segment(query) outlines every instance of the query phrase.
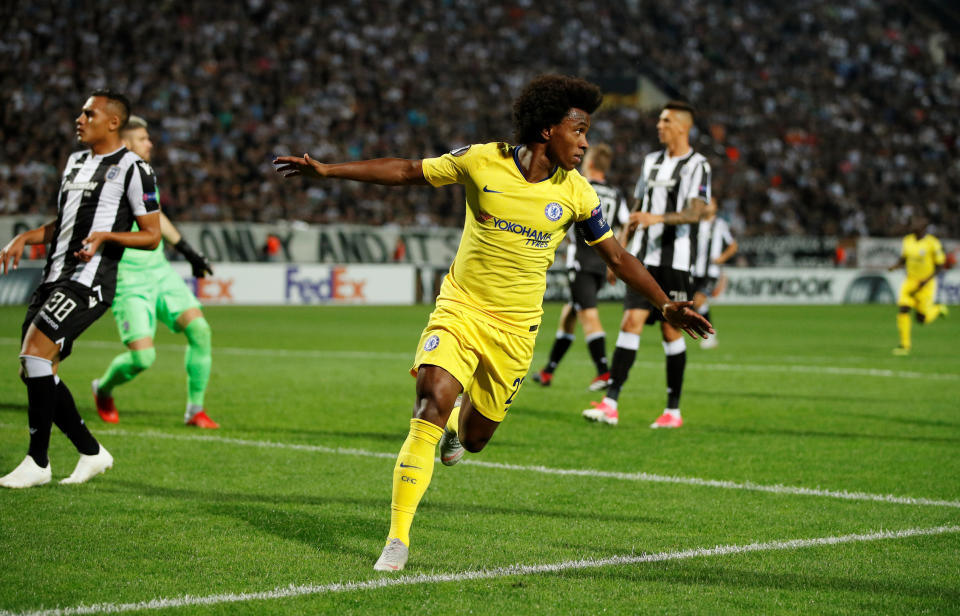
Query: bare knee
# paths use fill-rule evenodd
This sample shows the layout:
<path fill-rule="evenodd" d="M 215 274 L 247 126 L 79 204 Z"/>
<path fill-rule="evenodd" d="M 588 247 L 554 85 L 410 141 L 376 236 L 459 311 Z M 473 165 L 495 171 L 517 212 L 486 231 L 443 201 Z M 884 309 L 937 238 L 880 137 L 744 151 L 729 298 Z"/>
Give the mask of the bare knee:
<path fill-rule="evenodd" d="M 435 366 L 422 366 L 418 372 L 416 389 L 417 399 L 413 414 L 414 417 L 440 426 L 444 426 L 462 389 L 458 381 L 443 369 Z"/>
<path fill-rule="evenodd" d="M 587 308 L 580 311 L 578 314 L 580 321 L 586 335 L 588 335 L 602 331 L 602 324 L 599 317 L 599 313 L 597 308 Z"/>
<path fill-rule="evenodd" d="M 624 312 L 623 318 L 621 323 L 620 330 L 629 333 L 639 334 L 642 332 L 648 313 L 648 312 L 637 309 L 631 309 Z"/>
<path fill-rule="evenodd" d="M 461 443 L 468 452 L 475 453 L 482 451 L 490 440 L 490 435 L 479 435 L 463 434 L 459 439 Z"/>

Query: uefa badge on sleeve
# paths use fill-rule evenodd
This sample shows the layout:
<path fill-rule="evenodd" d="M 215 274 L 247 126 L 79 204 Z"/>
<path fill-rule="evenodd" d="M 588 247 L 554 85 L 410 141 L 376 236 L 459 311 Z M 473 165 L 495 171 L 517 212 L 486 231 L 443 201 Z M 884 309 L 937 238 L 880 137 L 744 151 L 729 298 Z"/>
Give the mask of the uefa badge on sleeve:
<path fill-rule="evenodd" d="M 423 348 L 427 352 L 435 350 L 439 345 L 439 337 L 436 335 L 431 335 L 426 341 Z"/>

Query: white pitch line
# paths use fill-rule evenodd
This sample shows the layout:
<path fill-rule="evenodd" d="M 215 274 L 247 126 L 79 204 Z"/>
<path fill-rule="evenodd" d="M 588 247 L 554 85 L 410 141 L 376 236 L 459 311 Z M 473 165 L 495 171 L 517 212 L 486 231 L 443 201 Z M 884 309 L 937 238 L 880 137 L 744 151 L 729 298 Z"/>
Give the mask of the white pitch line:
<path fill-rule="evenodd" d="M 466 465 L 493 469 L 537 473 L 550 475 L 598 478 L 628 481 L 689 485 L 703 487 L 803 496 L 813 496 L 849 500 L 920 506 L 932 506 L 960 508 L 960 501 L 942 500 L 926 498 L 791 486 L 762 484 L 654 474 L 643 472 L 623 472 L 588 469 L 574 469 L 556 468 L 538 465 L 521 465 L 484 461 L 471 458 L 463 461 Z M 386 459 L 396 459 L 396 453 L 377 452 L 361 449 L 243 439 L 229 437 L 183 434 L 172 434 L 150 430 L 139 432 L 108 428 L 96 431 L 98 435 L 110 435 L 184 441 L 212 442 L 251 447 L 281 449 Z M 0 423 L 0 429 L 20 429 L 24 427 Z"/>
<path fill-rule="evenodd" d="M 396 577 L 389 575 L 366 580 L 318 585 L 290 585 L 266 591 L 195 596 L 187 595 L 169 598 L 159 598 L 133 603 L 102 603 L 61 608 L 43 609 L 19 613 L 0 611 L 0 616 L 74 616 L 117 613 L 268 600 L 359 591 L 377 590 L 391 587 L 458 582 L 558 573 L 615 566 L 626 566 L 707 557 L 778 551 L 945 534 L 960 532 L 960 526 L 939 526 L 928 528 L 915 528 L 892 531 L 753 543 L 744 545 L 731 545 L 638 555 L 623 555 L 597 559 L 592 558 L 540 564 L 516 564 L 504 567 L 440 574 L 400 575 Z"/>
<path fill-rule="evenodd" d="M 775 373 L 812 374 L 840 376 L 856 376 L 903 379 L 915 379 L 941 381 L 960 381 L 960 374 L 944 373 L 931 373 L 897 370 L 824 365 L 818 366 L 794 364 L 756 364 L 704 363 L 696 362 L 690 364 L 690 369 L 727 372 L 752 372 Z M 215 354 L 242 356 L 256 356 L 307 359 L 341 358 L 350 359 L 372 359 L 413 361 L 414 353 L 338 350 L 292 349 L 268 349 L 218 346 L 214 350 Z M 77 344 L 82 347 L 115 349 L 119 352 L 123 347 L 119 341 L 82 340 Z M 166 351 L 182 351 L 186 345 L 168 344 L 157 344 L 156 349 Z M 663 361 L 636 360 L 635 365 L 652 368 L 662 367 Z M 0 344 L 19 344 L 19 339 L 0 337 Z"/>

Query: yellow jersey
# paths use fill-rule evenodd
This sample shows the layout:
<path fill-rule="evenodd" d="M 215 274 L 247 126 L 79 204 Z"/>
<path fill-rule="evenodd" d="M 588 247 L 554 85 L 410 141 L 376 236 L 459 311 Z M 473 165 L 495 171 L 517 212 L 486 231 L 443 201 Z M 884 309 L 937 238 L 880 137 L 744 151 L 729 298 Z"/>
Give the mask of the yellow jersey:
<path fill-rule="evenodd" d="M 437 303 L 451 305 L 470 312 L 506 331 L 535 336 L 542 316 L 542 303 L 546 285 L 546 272 L 554 260 L 556 249 L 572 223 L 577 223 L 590 246 L 613 235 L 603 217 L 598 196 L 590 184 L 575 170 L 555 169 L 549 177 L 537 183 L 528 183 L 520 169 L 517 147 L 504 143 L 488 143 L 460 148 L 442 156 L 422 160 L 423 175 L 430 184 L 436 187 L 456 183 L 464 186 L 466 198 L 465 225 L 455 259 L 443 281 Z"/>
<path fill-rule="evenodd" d="M 918 240 L 915 234 L 912 233 L 903 238 L 902 249 L 902 255 L 905 261 L 906 274 L 909 280 L 924 280 L 933 274 L 937 265 L 945 264 L 945 255 L 940 241 L 928 233 Z"/>

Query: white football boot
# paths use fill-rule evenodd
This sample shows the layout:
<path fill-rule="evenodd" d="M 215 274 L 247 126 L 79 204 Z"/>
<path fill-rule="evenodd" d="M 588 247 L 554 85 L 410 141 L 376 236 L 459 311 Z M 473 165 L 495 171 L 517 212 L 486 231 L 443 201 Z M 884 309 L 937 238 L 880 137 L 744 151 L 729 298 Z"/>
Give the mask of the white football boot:
<path fill-rule="evenodd" d="M 12 471 L 8 474 L 0 478 L 0 486 L 8 488 L 27 488 L 46 484 L 51 481 L 51 466 L 49 462 L 46 467 L 40 467 L 29 454 L 27 455 L 21 463 Z"/>
<path fill-rule="evenodd" d="M 396 571 L 403 570 L 408 559 L 409 553 L 408 547 L 399 538 L 391 538 L 383 549 L 381 555 L 373 567 L 377 571 Z"/>
<path fill-rule="evenodd" d="M 113 457 L 101 443 L 99 452 L 94 455 L 87 455 L 81 454 L 75 469 L 69 477 L 65 478 L 58 483 L 62 484 L 79 484 L 87 481 L 97 475 L 113 467 Z"/>

